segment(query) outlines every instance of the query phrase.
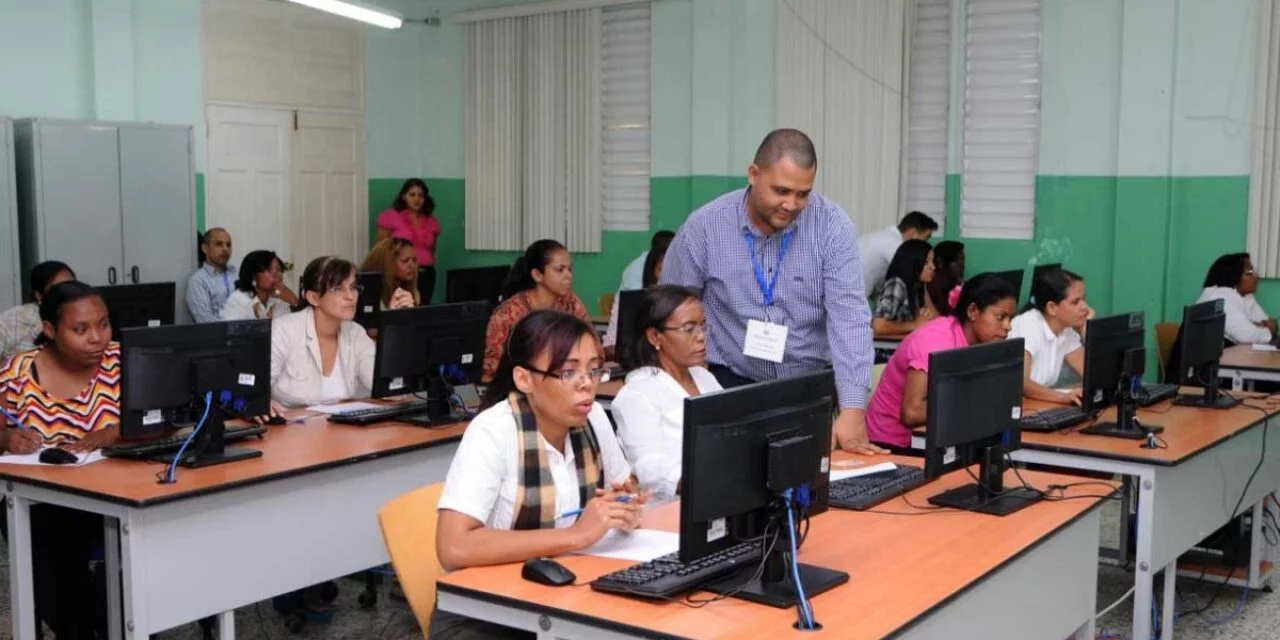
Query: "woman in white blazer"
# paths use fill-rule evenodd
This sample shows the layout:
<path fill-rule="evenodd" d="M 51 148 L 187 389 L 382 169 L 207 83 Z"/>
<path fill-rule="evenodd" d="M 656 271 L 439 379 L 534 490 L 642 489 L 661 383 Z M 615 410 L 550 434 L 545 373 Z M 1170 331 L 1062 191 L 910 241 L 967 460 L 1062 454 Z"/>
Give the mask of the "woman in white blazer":
<path fill-rule="evenodd" d="M 353 321 L 360 289 L 356 282 L 356 268 L 351 262 L 328 255 L 311 261 L 303 272 L 299 293 L 303 310 L 273 320 L 271 375 L 273 401 L 286 406 L 305 406 L 367 396 L 372 388 L 376 347 L 363 328 Z"/>
<path fill-rule="evenodd" d="M 635 342 L 618 346 L 623 366 L 629 370 L 625 384 L 613 400 L 611 409 L 618 426 L 618 435 L 625 454 L 632 464 L 642 489 L 652 490 L 656 498 L 669 499 L 678 496 L 682 471 L 683 405 L 685 399 L 722 389 L 715 377 L 706 368 L 706 322 L 703 305 L 692 290 L 674 285 L 662 285 L 647 290 L 637 314 L 637 332 Z"/>

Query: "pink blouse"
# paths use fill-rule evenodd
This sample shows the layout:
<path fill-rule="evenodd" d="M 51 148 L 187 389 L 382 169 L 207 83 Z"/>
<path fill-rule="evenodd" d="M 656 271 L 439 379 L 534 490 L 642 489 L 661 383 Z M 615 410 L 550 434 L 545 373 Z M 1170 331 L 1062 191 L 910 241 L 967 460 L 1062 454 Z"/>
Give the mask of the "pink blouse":
<path fill-rule="evenodd" d="M 409 210 L 399 211 L 388 209 L 379 214 L 376 224 L 379 229 L 385 229 L 394 237 L 408 239 L 415 247 L 418 266 L 435 266 L 434 252 L 437 240 L 442 230 L 436 215 L 422 216 Z"/>

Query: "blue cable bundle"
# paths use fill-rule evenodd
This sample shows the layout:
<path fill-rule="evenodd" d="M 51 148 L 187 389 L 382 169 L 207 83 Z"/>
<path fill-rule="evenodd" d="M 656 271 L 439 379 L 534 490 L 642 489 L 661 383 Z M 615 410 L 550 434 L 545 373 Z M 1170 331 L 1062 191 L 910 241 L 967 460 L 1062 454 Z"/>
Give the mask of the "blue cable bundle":
<path fill-rule="evenodd" d="M 788 489 L 782 493 L 787 512 L 792 576 L 794 581 L 798 597 L 797 607 L 799 608 L 801 629 L 812 630 L 817 629 L 811 607 L 805 594 L 799 572 L 798 553 L 796 540 L 795 523 L 792 498 L 792 490 Z"/>
<path fill-rule="evenodd" d="M 195 428 L 182 444 L 169 466 L 166 476 L 166 483 L 172 483 L 176 482 L 176 469 L 183 455 L 190 444 L 199 434 L 206 422 L 210 412 L 212 404 L 212 392 L 206 392 L 205 397 L 205 409 L 202 417 Z"/>

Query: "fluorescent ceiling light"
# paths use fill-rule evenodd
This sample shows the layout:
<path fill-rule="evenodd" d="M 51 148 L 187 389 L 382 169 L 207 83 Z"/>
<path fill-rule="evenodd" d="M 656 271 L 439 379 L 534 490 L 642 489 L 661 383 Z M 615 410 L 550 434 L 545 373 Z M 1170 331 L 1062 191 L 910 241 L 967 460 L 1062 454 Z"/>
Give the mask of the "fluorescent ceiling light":
<path fill-rule="evenodd" d="M 322 11 L 389 29 L 400 29 L 403 21 L 400 17 L 380 9 L 376 9 L 366 5 L 348 0 L 288 0 L 288 1 Z"/>

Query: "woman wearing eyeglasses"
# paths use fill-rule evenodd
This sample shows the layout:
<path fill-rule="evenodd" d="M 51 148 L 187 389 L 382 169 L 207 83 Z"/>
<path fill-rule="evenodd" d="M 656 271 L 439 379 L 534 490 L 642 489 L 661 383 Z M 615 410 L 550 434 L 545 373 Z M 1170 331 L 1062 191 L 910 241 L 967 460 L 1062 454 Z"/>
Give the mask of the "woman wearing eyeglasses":
<path fill-rule="evenodd" d="M 651 490 L 657 497 L 668 499 L 677 496 L 682 472 L 683 408 L 684 399 L 721 389 L 719 382 L 706 368 L 706 321 L 702 304 L 694 292 L 684 287 L 662 284 L 647 291 L 637 311 L 639 331 L 631 344 L 619 345 L 622 363 L 630 372 L 612 404 L 612 412 L 618 425 L 618 434 L 624 452 L 633 463 L 642 489 Z"/>
<path fill-rule="evenodd" d="M 618 445 L 608 418 L 594 396 L 604 373 L 596 334 L 585 322 L 562 312 L 544 310 L 531 313 L 516 324 L 484 400 L 487 408 L 471 421 L 454 455 L 438 505 L 437 551 L 440 564 L 447 570 L 524 561 L 539 557 L 560 555 L 592 546 L 611 529 L 631 530 L 638 527 L 645 496 L 637 493 L 631 469 Z M 431 637 L 522 637 L 510 629 L 435 610 L 430 626 Z"/>
<path fill-rule="evenodd" d="M 1277 329 L 1276 319 L 1269 316 L 1257 301 L 1254 295 L 1258 287 L 1258 278 L 1248 253 L 1237 253 L 1220 256 L 1211 266 L 1204 281 L 1204 288 L 1197 303 L 1220 299 L 1224 301 L 1226 341 L 1233 344 L 1270 343 L 1275 338 Z"/>
<path fill-rule="evenodd" d="M 362 327 L 353 321 L 360 289 L 356 282 L 356 268 L 351 262 L 330 256 L 315 259 L 308 264 L 302 275 L 299 294 L 302 310 L 274 320 L 272 328 L 271 380 L 273 401 L 288 406 L 306 406 L 366 396 L 371 392 L 376 346 Z M 392 308 L 410 306 L 393 302 Z"/>

